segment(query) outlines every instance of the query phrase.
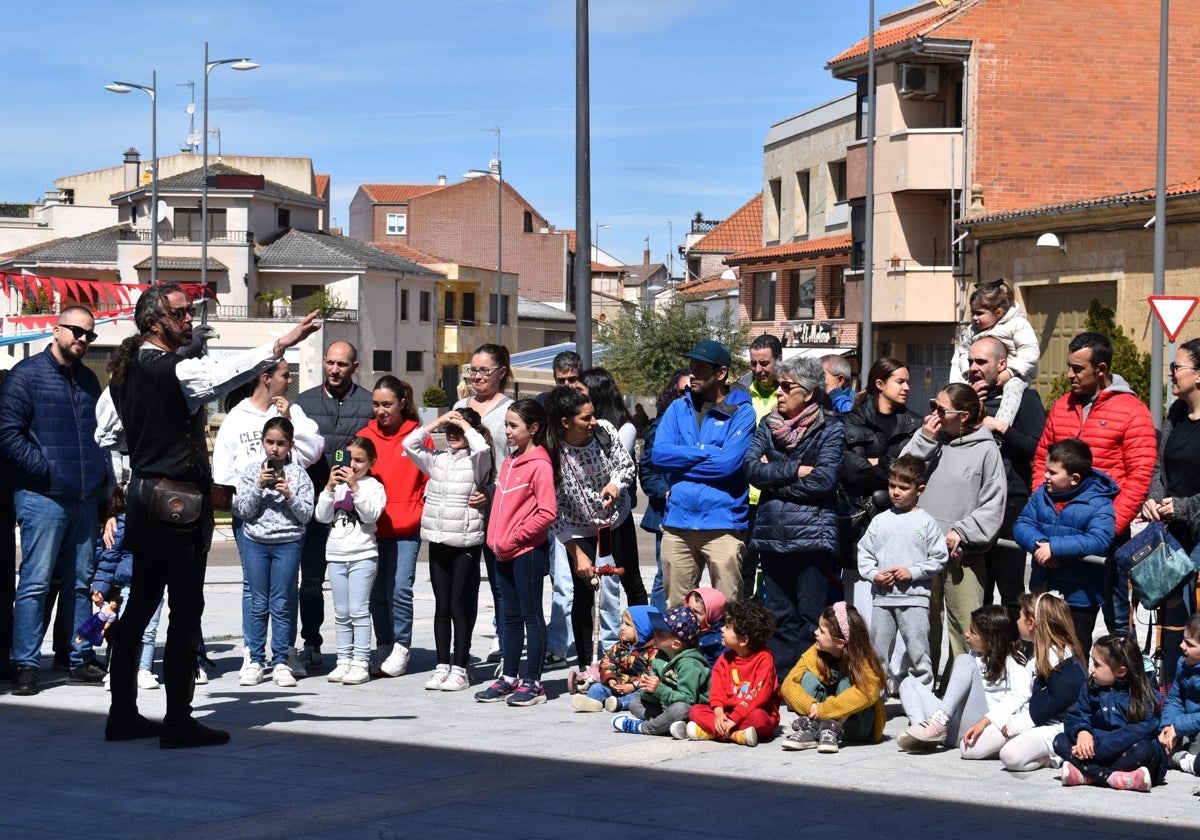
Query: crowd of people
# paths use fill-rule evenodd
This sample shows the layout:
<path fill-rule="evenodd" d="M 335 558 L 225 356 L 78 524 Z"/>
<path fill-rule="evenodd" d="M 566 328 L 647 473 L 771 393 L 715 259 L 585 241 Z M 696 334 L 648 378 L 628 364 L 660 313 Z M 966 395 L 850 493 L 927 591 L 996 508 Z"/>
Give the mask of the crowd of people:
<path fill-rule="evenodd" d="M 1112 559 L 1138 519 L 1161 522 L 1196 560 L 1200 532 L 1200 339 L 1182 344 L 1170 366 L 1173 401 L 1160 436 L 1147 409 L 1115 371 L 1107 338 L 1084 332 L 1070 342 L 1066 392 L 1047 413 L 1029 383 L 1038 366 L 1037 341 L 1005 282 L 979 286 L 949 382 L 919 411 L 909 404 L 909 368 L 898 358 L 875 360 L 855 394 L 843 356 L 784 358 L 779 340 L 763 334 L 749 347 L 751 373 L 733 382 L 731 352 L 718 341 L 699 341 L 656 399 L 656 418 L 630 411 L 612 375 L 565 351 L 553 360 L 554 389 L 533 399 L 507 396 L 512 376 L 507 348 L 486 343 L 473 354 L 461 398 L 449 412 L 422 426 L 409 384 L 391 375 L 360 386 L 356 347 L 338 340 L 325 347 L 323 383 L 288 401 L 289 368 L 282 354 L 320 328 L 310 316 L 272 344 L 219 361 L 186 353 L 194 338 L 187 295 L 172 283 L 154 286 L 136 304 L 137 333 L 114 354 L 107 393 L 81 361 L 95 335 L 92 315 L 78 306 L 61 312 L 50 347 L 16 366 L 0 388 L 0 452 L 16 484 L 12 510 L 21 529 L 22 563 L 12 602 L 10 675 L 15 695 L 36 695 L 52 579 L 68 593 L 68 684 L 110 686 L 109 740 L 157 737 L 164 748 L 221 744 L 229 737 L 191 717 L 194 685 L 206 679 L 201 629 L 204 569 L 219 490 L 232 490 L 233 531 L 243 568 L 243 687 L 269 680 L 284 689 L 324 669 L 326 680 L 347 686 L 408 674 L 414 642 L 413 587 L 423 543 L 435 600 L 432 673 L 422 675 L 427 691 L 468 690 L 483 559 L 495 618 L 494 677 L 473 699 L 523 708 L 545 703 L 544 670 L 574 660 L 567 687 L 577 712 L 610 712 L 619 732 L 835 752 L 845 744 L 881 741 L 889 696 L 897 696 L 909 723 L 896 744 L 909 753 L 954 746 L 967 759 L 999 758 L 1012 771 L 1061 766 L 1061 782 L 1148 791 L 1172 767 L 1191 773 L 1200 749 L 1200 629 L 1193 577 L 1160 609 L 1161 662 L 1147 667 L 1131 627 L 1130 588 Z M 166 589 L 171 610 L 161 670 L 168 703 L 162 725 L 137 712 L 137 691 L 157 689 L 154 636 Z M 112 460 L 100 446 L 127 456 L 131 478 L 117 485 L 108 522 L 95 518 Z M 637 526 L 655 534 L 655 579 L 647 593 L 638 557 Z M 209 469 L 204 405 L 230 393 Z M 335 651 L 324 650 L 325 579 L 331 591 Z M 542 613 L 546 578 L 551 582 L 551 615 Z M 647 502 L 637 522 L 638 484 Z M 95 652 L 107 640 L 107 669 Z"/>

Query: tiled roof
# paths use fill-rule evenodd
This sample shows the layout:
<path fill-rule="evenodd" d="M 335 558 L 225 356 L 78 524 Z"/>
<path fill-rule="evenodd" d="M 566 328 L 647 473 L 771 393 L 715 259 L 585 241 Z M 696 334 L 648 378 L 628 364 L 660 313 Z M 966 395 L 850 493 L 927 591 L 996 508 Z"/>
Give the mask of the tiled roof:
<path fill-rule="evenodd" d="M 436 276 L 436 273 L 412 261 L 350 238 L 326 233 L 288 230 L 274 240 L 256 247 L 256 261 L 259 268 L 311 268 L 352 270 L 378 269 Z"/>
<path fill-rule="evenodd" d="M 158 262 L 158 270 L 172 270 L 199 271 L 201 267 L 201 258 L 159 257 Z M 209 271 L 228 271 L 227 266 L 210 256 L 207 261 Z M 133 267 L 139 270 L 151 270 L 151 258 L 148 257 Z"/>
<path fill-rule="evenodd" d="M 568 251 L 572 254 L 576 253 L 576 230 L 571 230 L 562 229 L 557 232 L 564 234 L 568 237 Z"/>
<path fill-rule="evenodd" d="M 188 171 L 160 180 L 158 185 L 160 191 L 202 191 L 203 167 Z M 278 198 L 311 202 L 318 199 L 313 195 L 264 178 L 263 194 Z M 210 163 L 208 169 L 210 178 L 220 175 L 256 175 L 221 163 Z M 149 185 L 142 185 L 133 190 L 123 190 L 114 194 L 113 198 L 149 189 Z"/>
<path fill-rule="evenodd" d="M 327 174 L 314 174 L 315 193 L 318 198 L 328 198 L 328 189 L 331 177 Z"/>
<path fill-rule="evenodd" d="M 850 249 L 852 242 L 851 234 L 845 233 L 829 237 L 786 243 L 735 253 L 726 257 L 725 262 L 731 265 L 753 260 L 772 258 L 797 256 Z"/>
<path fill-rule="evenodd" d="M 438 184 L 426 185 L 398 185 L 376 184 L 364 184 L 359 187 L 373 203 L 398 203 L 407 201 L 414 197 L 446 188 Z"/>
<path fill-rule="evenodd" d="M 875 33 L 875 47 L 877 51 L 926 35 L 946 21 L 962 12 L 964 8 L 973 4 L 968 0 L 955 7 L 915 21 L 905 21 L 894 26 L 878 29 Z M 852 46 L 828 61 L 826 67 L 830 68 L 838 63 L 867 55 L 869 37 L 865 37 Z"/>
<path fill-rule="evenodd" d="M 523 320 L 535 320 L 569 322 L 575 322 L 575 315 L 571 313 L 542 302 L 519 296 L 518 301 L 518 319 Z"/>
<path fill-rule="evenodd" d="M 118 252 L 118 238 L 120 229 L 128 229 L 128 225 L 118 225 L 76 237 L 62 238 L 14 252 L 6 256 L 5 261 L 26 265 L 43 264 L 116 264 Z"/>
<path fill-rule="evenodd" d="M 374 241 L 369 244 L 373 247 L 404 258 L 413 262 L 425 265 L 450 262 L 441 258 L 418 250 L 402 243 L 385 241 Z"/>
<path fill-rule="evenodd" d="M 761 191 L 749 201 L 694 244 L 688 251 L 701 252 L 730 253 L 747 250 L 761 245 L 763 237 L 763 199 Z"/>
<path fill-rule="evenodd" d="M 1143 190 L 1042 205 L 1029 208 L 1003 210 L 966 217 L 959 222 L 963 224 L 981 223 L 1013 218 L 1037 216 L 1048 213 L 1059 213 L 1069 210 L 1101 206 L 1126 205 L 1150 202 L 1154 200 L 1156 195 L 1156 189 Z M 1167 198 L 1200 193 L 1200 178 L 1166 187 Z"/>
<path fill-rule="evenodd" d="M 675 292 L 687 298 L 692 299 L 713 295 L 718 296 L 723 292 L 728 292 L 739 288 L 740 282 L 737 278 L 729 279 L 723 279 L 719 276 L 692 281 L 675 287 Z"/>

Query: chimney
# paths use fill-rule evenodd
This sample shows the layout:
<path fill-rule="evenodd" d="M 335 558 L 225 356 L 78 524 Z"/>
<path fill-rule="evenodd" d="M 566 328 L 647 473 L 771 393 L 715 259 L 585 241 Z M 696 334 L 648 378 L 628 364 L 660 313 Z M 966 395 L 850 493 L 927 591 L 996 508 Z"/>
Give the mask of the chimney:
<path fill-rule="evenodd" d="M 123 162 L 124 172 L 124 189 L 129 190 L 137 188 L 140 182 L 140 154 L 135 148 L 131 147 L 124 154 Z"/>
<path fill-rule="evenodd" d="M 650 248 L 645 248 L 643 254 L 643 265 L 650 265 Z"/>
<path fill-rule="evenodd" d="M 443 174 L 437 175 L 437 184 L 440 188 L 446 186 L 447 182 L 447 176 Z"/>

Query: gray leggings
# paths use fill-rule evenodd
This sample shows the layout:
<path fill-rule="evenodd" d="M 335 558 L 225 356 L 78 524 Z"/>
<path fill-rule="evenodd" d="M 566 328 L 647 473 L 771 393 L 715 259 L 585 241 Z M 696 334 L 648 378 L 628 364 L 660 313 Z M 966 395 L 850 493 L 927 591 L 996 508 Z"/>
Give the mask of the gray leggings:
<path fill-rule="evenodd" d="M 677 702 L 664 707 L 657 701 L 647 697 L 642 693 L 637 693 L 630 702 L 630 712 L 636 717 L 644 721 L 641 730 L 642 734 L 651 735 L 664 735 L 669 734 L 671 724 L 677 721 L 687 721 L 692 705 L 686 702 Z"/>
<path fill-rule="evenodd" d="M 943 696 L 940 700 L 930 687 L 910 676 L 901 683 L 899 693 L 902 706 L 911 723 L 915 724 L 926 720 L 939 710 L 945 711 L 949 718 L 947 729 L 947 743 L 958 744 L 963 729 L 972 725 L 986 715 L 988 710 L 982 676 L 979 670 L 976 658 L 968 654 L 960 654 L 955 660 Z"/>

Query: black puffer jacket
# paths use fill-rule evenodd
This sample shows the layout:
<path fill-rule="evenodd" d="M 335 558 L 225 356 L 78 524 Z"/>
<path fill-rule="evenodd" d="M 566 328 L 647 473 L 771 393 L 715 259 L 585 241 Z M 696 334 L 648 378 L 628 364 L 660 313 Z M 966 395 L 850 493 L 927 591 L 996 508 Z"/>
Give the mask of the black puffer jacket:
<path fill-rule="evenodd" d="M 879 415 L 876 400 L 869 396 L 842 416 L 845 429 L 845 453 L 841 469 L 841 484 L 847 495 L 854 499 L 865 499 L 879 490 L 887 491 L 888 465 L 897 458 L 912 435 L 919 430 L 923 419 L 908 409 L 896 415 L 896 425 L 892 435 L 886 436 L 879 424 Z M 868 458 L 878 458 L 878 465 L 871 465 Z M 881 501 L 886 508 L 886 491 Z"/>

